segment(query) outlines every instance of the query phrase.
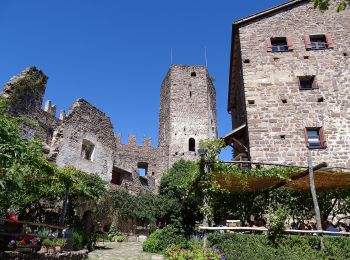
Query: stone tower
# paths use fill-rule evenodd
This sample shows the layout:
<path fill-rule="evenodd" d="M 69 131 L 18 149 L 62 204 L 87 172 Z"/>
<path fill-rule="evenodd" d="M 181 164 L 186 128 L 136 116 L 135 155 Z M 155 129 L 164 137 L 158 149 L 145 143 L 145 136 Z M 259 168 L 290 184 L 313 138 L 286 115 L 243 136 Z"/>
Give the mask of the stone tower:
<path fill-rule="evenodd" d="M 176 65 L 172 65 L 167 74 L 161 86 L 158 144 L 160 155 L 163 160 L 162 168 L 165 170 L 171 167 L 172 164 L 181 158 L 187 160 L 194 160 L 198 158 L 197 149 L 200 140 L 217 137 L 216 98 L 215 88 L 205 66 Z"/>

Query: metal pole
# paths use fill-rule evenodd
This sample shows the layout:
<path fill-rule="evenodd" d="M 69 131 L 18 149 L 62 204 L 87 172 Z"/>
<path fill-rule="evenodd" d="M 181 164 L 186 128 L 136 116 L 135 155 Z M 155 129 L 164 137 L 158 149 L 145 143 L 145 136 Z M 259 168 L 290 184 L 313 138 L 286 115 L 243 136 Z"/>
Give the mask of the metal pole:
<path fill-rule="evenodd" d="M 206 211 L 208 204 L 206 193 L 204 193 L 203 204 L 205 210 L 204 213 L 202 224 L 203 227 L 208 227 L 209 221 L 208 222 L 208 217 Z M 201 175 L 205 175 L 207 172 L 205 160 L 205 155 L 201 155 L 200 162 L 200 173 Z M 203 230 L 203 248 L 206 248 L 207 246 L 207 231 L 205 230 Z"/>
<path fill-rule="evenodd" d="M 308 154 L 308 161 L 310 185 L 310 189 L 312 196 L 314 207 L 316 219 L 316 225 L 318 230 L 322 230 L 321 218 L 319 205 L 318 203 L 315 185 L 314 174 L 313 168 L 312 165 L 312 159 L 311 152 L 309 149 Z"/>

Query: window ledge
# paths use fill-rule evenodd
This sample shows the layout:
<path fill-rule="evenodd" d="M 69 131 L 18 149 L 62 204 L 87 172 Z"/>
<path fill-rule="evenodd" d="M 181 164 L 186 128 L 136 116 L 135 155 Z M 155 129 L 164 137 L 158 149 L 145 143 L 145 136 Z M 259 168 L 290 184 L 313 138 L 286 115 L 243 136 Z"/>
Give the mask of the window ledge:
<path fill-rule="evenodd" d="M 313 150 L 323 150 L 328 148 L 326 147 L 308 147 L 308 149 Z"/>

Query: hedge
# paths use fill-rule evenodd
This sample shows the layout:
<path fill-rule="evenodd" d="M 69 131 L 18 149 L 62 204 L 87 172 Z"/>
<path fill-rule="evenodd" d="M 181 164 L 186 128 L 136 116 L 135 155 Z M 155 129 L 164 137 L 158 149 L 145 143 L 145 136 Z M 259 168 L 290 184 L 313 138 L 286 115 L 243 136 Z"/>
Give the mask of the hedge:
<path fill-rule="evenodd" d="M 159 229 L 152 233 L 148 238 L 143 244 L 143 251 L 153 253 L 165 253 L 166 249 L 170 246 L 172 245 L 176 245 L 182 248 L 186 248 L 188 247 L 188 243 L 181 231 L 174 227 L 170 225 L 162 229 Z"/>
<path fill-rule="evenodd" d="M 282 236 L 274 240 L 269 239 L 266 235 L 244 234 L 224 234 L 214 233 L 209 235 L 208 240 L 211 246 L 215 247 L 225 254 L 227 260 L 232 259 L 238 260 L 243 259 L 267 259 L 299 260 L 328 259 L 350 259 L 350 238 L 344 237 L 323 237 L 324 250 L 321 250 L 321 238 L 314 236 Z"/>

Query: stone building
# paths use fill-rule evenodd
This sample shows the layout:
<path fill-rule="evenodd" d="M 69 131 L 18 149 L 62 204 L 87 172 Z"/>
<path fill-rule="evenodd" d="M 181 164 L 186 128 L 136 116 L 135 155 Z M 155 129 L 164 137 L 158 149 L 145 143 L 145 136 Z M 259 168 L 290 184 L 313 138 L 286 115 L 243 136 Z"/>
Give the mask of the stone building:
<path fill-rule="evenodd" d="M 188 160 L 195 160 L 197 157 L 197 148 L 200 140 L 217 137 L 216 99 L 215 89 L 206 67 L 199 66 L 173 65 L 168 72 L 162 84 L 161 93 L 159 123 L 158 146 L 162 155 L 165 169 L 169 168 L 173 163 L 182 158 Z"/>
<path fill-rule="evenodd" d="M 49 101 L 45 103 L 44 109 L 41 108 L 48 78 L 42 71 L 34 67 L 26 69 L 6 83 L 0 97 L 10 100 L 9 113 L 17 115 L 24 115 L 35 120 L 35 124 L 22 124 L 22 133 L 24 137 L 30 139 L 38 137 L 43 141 L 47 158 L 61 167 L 71 165 L 87 173 L 96 173 L 103 179 L 109 182 L 111 188 L 124 188 L 132 192 L 147 191 L 155 191 L 162 175 L 173 163 L 182 158 L 189 160 L 197 159 L 196 149 L 200 140 L 217 136 L 217 129 L 215 90 L 206 67 L 200 66 L 178 65 L 172 65 L 164 80 L 161 89 L 161 99 L 159 119 L 159 147 L 152 147 L 150 138 L 144 138 L 143 145 L 137 145 L 135 136 L 129 135 L 127 144 L 121 144 L 121 134 L 115 134 L 112 124 L 108 116 L 85 100 L 80 98 L 72 104 L 67 113 L 61 111 L 58 119 L 56 115 L 56 106 Z"/>
<path fill-rule="evenodd" d="M 234 147 L 234 155 L 237 160 L 243 158 L 258 161 L 305 165 L 308 148 L 312 150 L 315 163 L 324 161 L 333 166 L 350 167 L 350 26 L 350 9 L 338 13 L 334 5 L 324 12 L 315 9 L 309 1 L 295 0 L 239 20 L 233 23 L 228 105 L 228 110 L 232 115 L 233 131 L 224 138 Z"/>

